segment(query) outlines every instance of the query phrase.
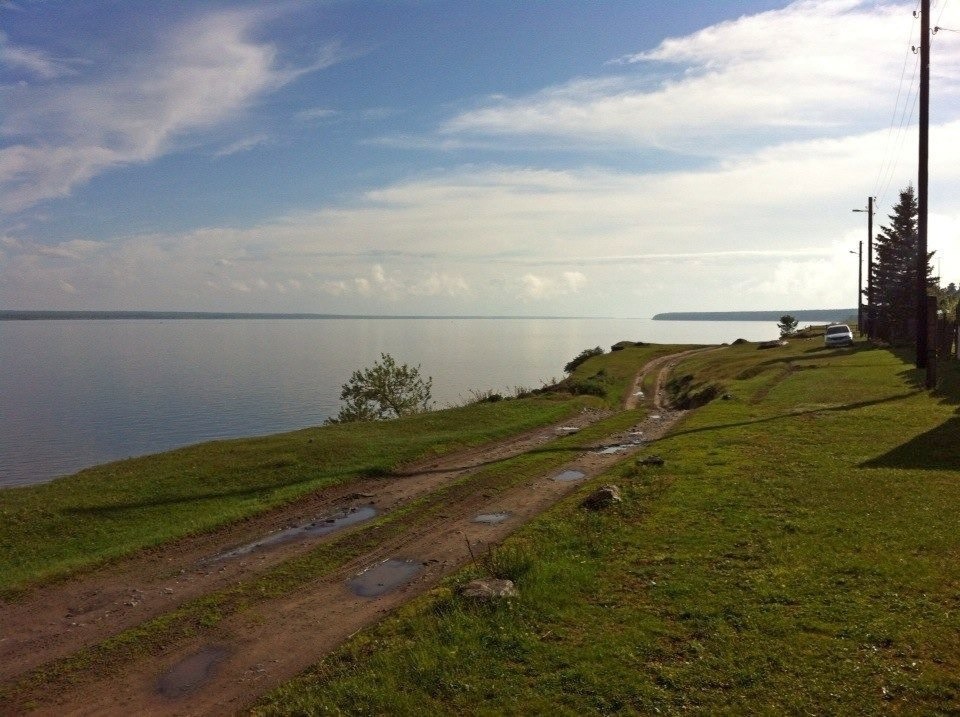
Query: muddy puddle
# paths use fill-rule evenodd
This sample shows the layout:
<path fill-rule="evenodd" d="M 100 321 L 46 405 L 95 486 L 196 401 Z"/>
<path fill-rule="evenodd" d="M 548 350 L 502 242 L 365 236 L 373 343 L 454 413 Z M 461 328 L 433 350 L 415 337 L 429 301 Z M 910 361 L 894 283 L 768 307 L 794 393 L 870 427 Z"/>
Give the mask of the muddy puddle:
<path fill-rule="evenodd" d="M 219 646 L 208 646 L 200 651 L 181 660 L 164 673 L 157 682 L 156 689 L 160 695 L 169 699 L 179 698 L 195 690 L 213 677 L 218 667 L 229 655 L 229 649 Z"/>
<path fill-rule="evenodd" d="M 372 565 L 356 575 L 348 581 L 348 586 L 353 593 L 361 597 L 376 597 L 384 594 L 411 581 L 423 568 L 422 563 L 418 561 L 396 558 Z"/>
<path fill-rule="evenodd" d="M 597 451 L 597 455 L 609 455 L 618 453 L 623 452 L 630 449 L 635 447 L 635 444 L 622 444 L 607 447 Z"/>
<path fill-rule="evenodd" d="M 585 478 L 586 473 L 576 470 L 566 470 L 553 477 L 553 480 L 563 482 L 576 481 Z"/>
<path fill-rule="evenodd" d="M 476 515 L 471 522 L 485 524 L 498 524 L 504 522 L 510 517 L 510 513 L 506 512 L 494 512 L 490 513 L 484 513 Z"/>
<path fill-rule="evenodd" d="M 376 516 L 376 510 L 371 506 L 362 506 L 342 510 L 319 517 L 309 522 L 291 527 L 265 536 L 257 540 L 221 553 L 203 561 L 204 564 L 231 560 L 284 543 L 311 538 L 321 537 L 372 518 Z"/>

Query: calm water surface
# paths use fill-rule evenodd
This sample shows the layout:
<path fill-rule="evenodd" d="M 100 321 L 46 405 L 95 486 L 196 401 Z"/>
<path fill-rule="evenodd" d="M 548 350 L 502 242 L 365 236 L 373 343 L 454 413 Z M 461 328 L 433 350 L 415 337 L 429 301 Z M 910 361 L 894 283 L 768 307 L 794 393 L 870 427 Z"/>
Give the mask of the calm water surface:
<path fill-rule="evenodd" d="M 623 339 L 662 343 L 715 343 L 776 338 L 777 330 L 773 322 L 683 322 L 613 319 L 348 319 L 246 320 L 140 320 L 2 321 L 0 329 L 0 487 L 45 481 L 92 465 L 217 438 L 261 435 L 316 425 L 338 412 L 340 386 L 359 368 L 371 365 L 383 351 L 433 377 L 433 397 L 440 407 L 470 399 L 472 390 L 510 391 L 519 386 L 534 388 L 563 375 L 562 366 L 585 347 L 608 346 Z"/>

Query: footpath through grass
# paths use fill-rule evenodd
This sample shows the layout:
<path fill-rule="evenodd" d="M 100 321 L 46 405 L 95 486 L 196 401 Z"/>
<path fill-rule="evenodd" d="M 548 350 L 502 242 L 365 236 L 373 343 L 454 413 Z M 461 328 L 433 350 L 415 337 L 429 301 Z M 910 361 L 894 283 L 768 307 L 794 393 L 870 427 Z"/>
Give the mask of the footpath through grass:
<path fill-rule="evenodd" d="M 525 713 L 663 712 L 797 714 L 956 713 L 960 708 L 960 436 L 957 409 L 960 373 L 951 366 L 944 376 L 945 394 L 932 396 L 918 389 L 917 372 L 893 353 L 860 345 L 851 350 L 825 351 L 817 338 L 766 352 L 747 344 L 690 359 L 676 373 L 692 373 L 694 384 L 718 382 L 731 397 L 700 409 L 654 450 L 667 461 L 661 469 L 624 463 L 595 482 L 616 482 L 623 490 L 623 504 L 598 514 L 577 507 L 585 488 L 519 532 L 501 550 L 498 571 L 517 580 L 521 597 L 501 606 L 477 606 L 457 597 L 452 588 L 472 575 L 469 570 L 354 640 L 305 675 L 268 696 L 255 711 L 266 714 L 313 713 Z"/>

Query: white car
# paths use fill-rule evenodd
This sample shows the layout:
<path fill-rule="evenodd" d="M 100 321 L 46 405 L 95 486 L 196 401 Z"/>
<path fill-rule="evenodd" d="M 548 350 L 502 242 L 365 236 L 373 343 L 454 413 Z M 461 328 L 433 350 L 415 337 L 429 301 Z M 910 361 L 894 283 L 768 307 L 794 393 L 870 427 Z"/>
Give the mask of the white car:
<path fill-rule="evenodd" d="M 827 326 L 824 337 L 824 345 L 828 348 L 842 346 L 849 346 L 853 344 L 854 340 L 851 329 L 846 324 L 836 324 Z"/>

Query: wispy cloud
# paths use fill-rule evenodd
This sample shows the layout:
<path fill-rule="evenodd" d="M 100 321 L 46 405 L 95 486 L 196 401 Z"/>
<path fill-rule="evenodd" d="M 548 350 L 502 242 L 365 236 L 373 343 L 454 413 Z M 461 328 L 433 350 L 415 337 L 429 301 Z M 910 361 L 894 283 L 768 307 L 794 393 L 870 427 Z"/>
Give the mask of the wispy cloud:
<path fill-rule="evenodd" d="M 66 243 L 44 249 L 11 238 L 3 246 L 7 257 L 0 267 L 0 305 L 60 295 L 60 281 L 74 286 L 73 305 L 118 306 L 244 307 L 354 312 L 436 311 L 438 297 L 449 313 L 510 313 L 518 299 L 551 312 L 638 315 L 637 305 L 682 309 L 702 295 L 727 308 L 776 305 L 790 292 L 808 306 L 848 305 L 855 296 L 856 258 L 847 254 L 863 236 L 863 223 L 850 210 L 886 136 L 882 131 L 844 139 L 820 140 L 761 150 L 708 170 L 648 174 L 599 170 L 552 170 L 507 166 L 465 166 L 379 187 L 352 201 L 245 228 L 214 227 L 185 233 L 119 237 L 101 244 Z M 950 196 L 960 196 L 960 122 L 935 128 L 940 147 L 932 169 Z M 952 251 L 960 207 L 941 203 L 943 217 L 931 222 L 931 241 L 946 269 L 960 266 L 958 251 Z"/>
<path fill-rule="evenodd" d="M 668 39 L 655 48 L 620 58 L 611 75 L 577 79 L 519 98 L 495 98 L 448 120 L 440 129 L 441 136 L 465 139 L 520 136 L 543 140 L 561 140 L 572 146 L 611 145 L 635 149 L 652 147 L 713 157 L 790 137 L 838 136 L 864 128 L 884 126 L 890 115 L 876 110 L 889 101 L 891 79 L 900 75 L 912 4 L 879 5 L 861 0 L 801 0 L 781 9 L 724 22 L 687 36 Z M 939 72 L 946 78 L 956 77 L 960 64 L 960 51 L 945 47 L 938 55 Z"/>
<path fill-rule="evenodd" d="M 250 150 L 260 145 L 268 143 L 271 138 L 267 135 L 262 133 L 243 138 L 220 149 L 215 152 L 215 156 L 220 157 L 227 156 Z"/>
<path fill-rule="evenodd" d="M 76 74 L 76 65 L 79 63 L 75 60 L 57 58 L 42 50 L 12 44 L 6 34 L 0 31 L 0 65 L 16 70 L 25 71 L 28 75 L 44 80 L 48 80 L 63 76 Z M 16 9 L 12 6 L 4 9 Z"/>
<path fill-rule="evenodd" d="M 297 67 L 282 64 L 277 47 L 251 38 L 265 13 L 254 11 L 230 11 L 206 14 L 183 25 L 160 30 L 153 46 L 117 68 L 105 70 L 95 79 L 35 87 L 25 86 L 9 89 L 10 109 L 3 118 L 0 131 L 14 141 L 0 151 L 0 211 L 16 212 L 46 199 L 68 195 L 74 187 L 118 165 L 147 162 L 173 150 L 177 141 L 189 133 L 207 130 L 232 120 L 258 98 L 300 77 L 339 61 L 339 49 L 333 44 L 322 47 L 313 60 Z M 53 73 L 57 67 L 33 57 L 35 67 Z"/>

